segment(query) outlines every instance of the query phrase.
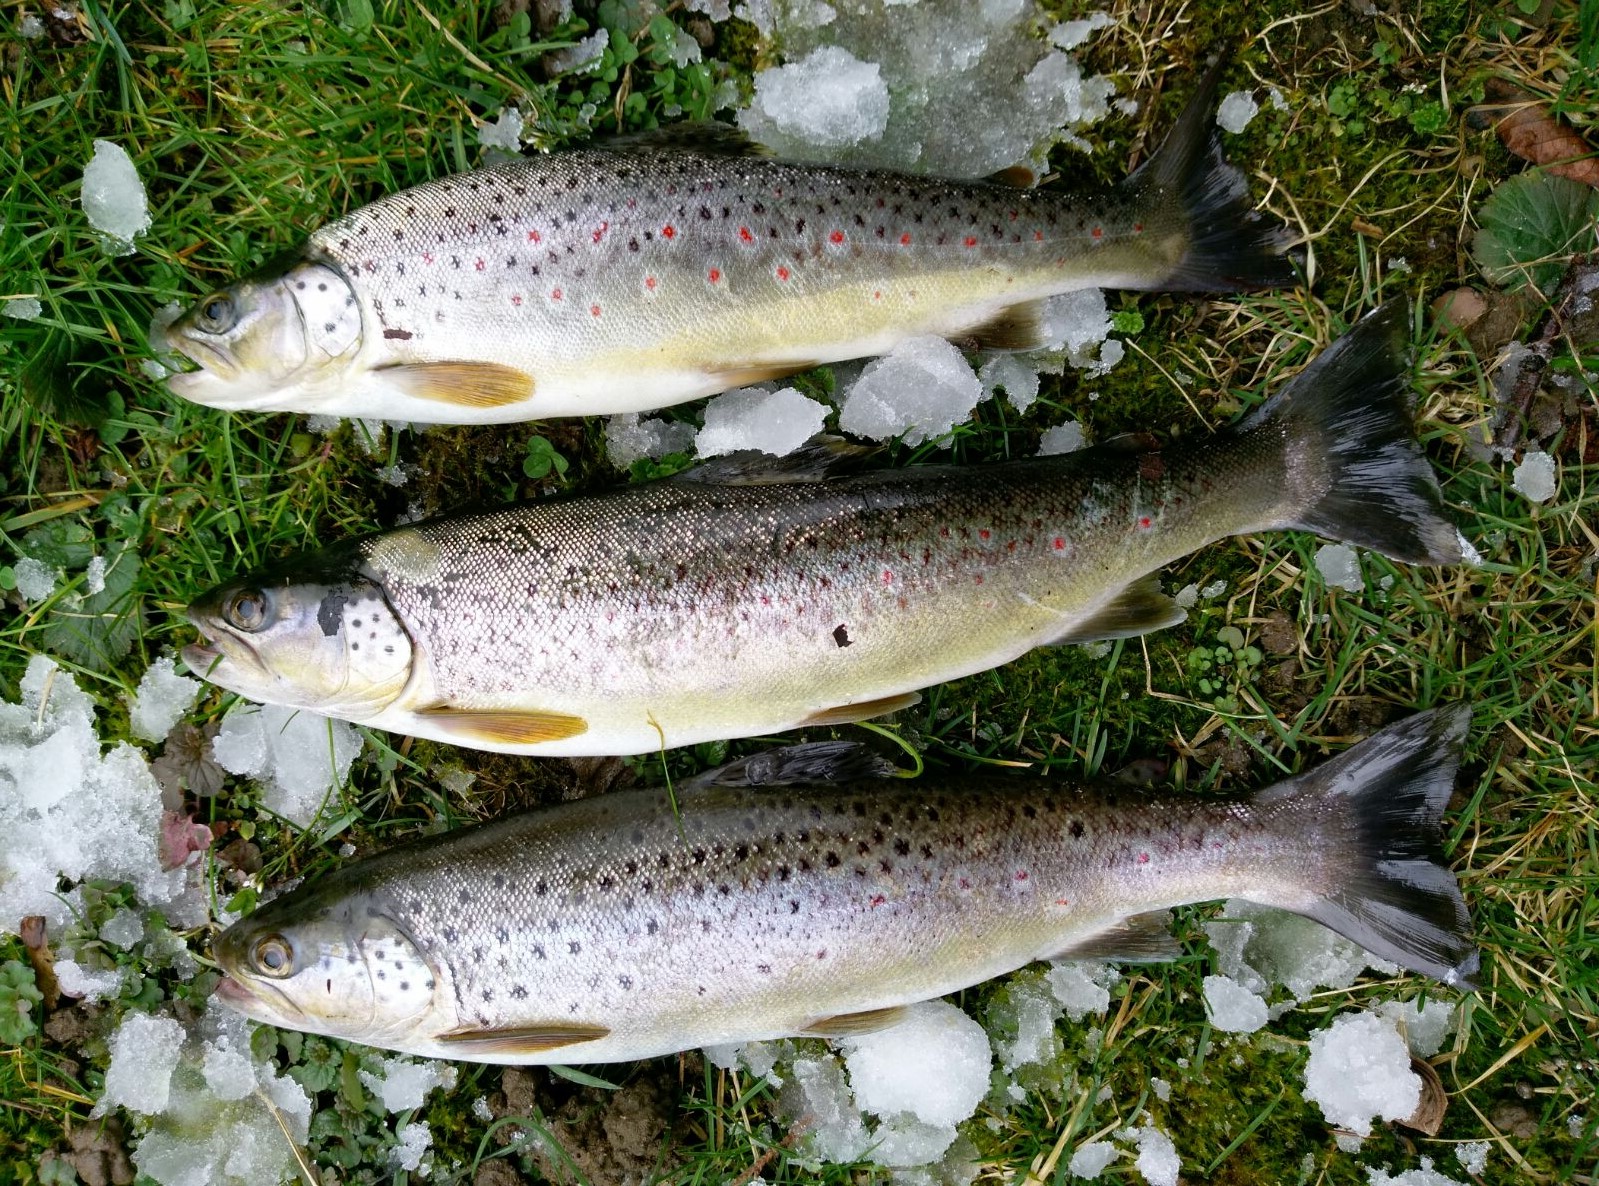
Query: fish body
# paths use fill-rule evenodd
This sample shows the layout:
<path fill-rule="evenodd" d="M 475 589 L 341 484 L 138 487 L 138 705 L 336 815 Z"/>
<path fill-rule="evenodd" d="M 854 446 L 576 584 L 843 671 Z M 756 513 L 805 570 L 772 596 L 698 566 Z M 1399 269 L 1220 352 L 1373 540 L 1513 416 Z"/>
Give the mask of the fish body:
<path fill-rule="evenodd" d="M 808 480 L 752 480 L 735 465 L 713 463 L 677 479 L 445 518 L 368 536 L 231 581 L 196 601 L 189 615 L 209 641 L 184 652 L 190 669 L 242 694 L 402 732 L 496 751 L 551 754 L 621 754 L 868 717 L 910 703 L 916 689 L 996 666 L 1042 644 L 1131 636 L 1181 620 L 1182 612 L 1153 585 L 1157 568 L 1226 535 L 1299 525 L 1424 564 L 1459 560 L 1458 534 L 1442 517 L 1438 488 L 1410 432 L 1400 363 L 1405 313 L 1395 305 L 1365 320 L 1240 428 L 1157 451 L 1114 442 L 1067 455 L 974 467 L 919 467 Z"/>
<path fill-rule="evenodd" d="M 317 230 L 288 269 L 247 279 L 202 300 L 167 331 L 168 344 L 200 367 L 169 380 L 178 395 L 212 406 L 440 422 L 483 423 L 657 408 L 830 361 L 884 352 L 907 338 L 928 333 L 1001 349 L 1041 347 L 1040 300 L 1081 287 L 1225 291 L 1293 283 L 1281 227 L 1253 215 L 1242 176 L 1222 161 L 1209 120 L 1218 74 L 1213 70 L 1162 152 L 1120 188 L 1084 198 L 1003 185 L 784 163 L 754 155 L 727 129 L 698 145 L 677 140 L 626 142 L 518 160 L 432 181 L 381 199 Z"/>
<path fill-rule="evenodd" d="M 772 785 L 752 786 L 745 768 L 683 788 L 602 795 L 407 844 L 338 869 L 240 920 L 216 941 L 224 1002 L 259 1020 L 429 1056 L 512 1063 L 613 1061 L 654 1056 L 698 1046 L 809 1034 L 833 1037 L 891 1023 L 897 1010 L 1052 956 L 1172 958 L 1178 953 L 1162 912 L 1177 904 L 1235 896 L 1309 915 L 1385 957 L 1458 986 L 1476 969 L 1464 900 L 1438 852 L 1438 831 L 1470 712 L 1458 708 L 1413 716 L 1311 772 L 1245 799 L 1116 792 L 1007 775 L 914 781 L 881 777 L 858 747 L 833 743 L 758 756 Z M 787 785 L 831 776 L 829 766 L 845 766 L 841 785 Z"/>

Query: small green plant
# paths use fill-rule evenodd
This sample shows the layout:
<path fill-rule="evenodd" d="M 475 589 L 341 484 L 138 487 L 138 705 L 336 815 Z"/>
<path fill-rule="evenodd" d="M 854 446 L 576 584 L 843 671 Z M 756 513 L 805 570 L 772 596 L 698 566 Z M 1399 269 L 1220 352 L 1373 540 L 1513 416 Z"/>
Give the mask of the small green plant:
<path fill-rule="evenodd" d="M 564 478 L 569 468 L 568 460 L 558 452 L 547 438 L 535 435 L 529 439 L 522 465 L 523 472 L 528 479 L 537 480 L 544 478 L 554 471 L 558 478 Z"/>
<path fill-rule="evenodd" d="M 16 1047 L 39 1032 L 33 1010 L 42 1002 L 42 994 L 37 986 L 33 970 L 18 960 L 7 960 L 0 968 L 0 1043 Z"/>
<path fill-rule="evenodd" d="M 1240 686 L 1250 682 L 1263 659 L 1262 651 L 1254 645 L 1247 645 L 1243 632 L 1234 626 L 1225 626 L 1216 633 L 1216 645 L 1198 647 L 1189 653 L 1186 664 L 1196 691 L 1223 712 L 1238 712 L 1237 692 Z"/>
<path fill-rule="evenodd" d="M 1551 174 L 1531 171 L 1510 178 L 1495 189 L 1479 211 L 1479 229 L 1472 242 L 1472 256 L 1489 280 L 1503 287 L 1517 287 L 1530 282 L 1546 294 L 1552 293 L 1572 255 L 1599 247 L 1599 193 L 1579 183 Z"/>

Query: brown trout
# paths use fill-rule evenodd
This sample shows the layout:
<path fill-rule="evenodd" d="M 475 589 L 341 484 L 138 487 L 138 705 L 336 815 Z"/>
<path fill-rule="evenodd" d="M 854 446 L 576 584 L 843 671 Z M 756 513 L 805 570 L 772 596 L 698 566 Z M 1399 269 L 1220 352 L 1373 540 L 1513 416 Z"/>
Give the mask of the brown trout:
<path fill-rule="evenodd" d="M 1210 116 L 1220 65 L 1210 72 L 1160 153 L 1113 191 L 1088 195 L 777 162 L 753 154 L 731 129 L 703 133 L 697 146 L 682 131 L 490 166 L 395 193 L 319 229 L 290 266 L 241 281 L 202 300 L 167 330 L 167 344 L 199 366 L 168 381 L 174 393 L 210 406 L 438 422 L 479 423 L 649 410 L 831 361 L 885 352 L 909 336 L 938 333 L 972 347 L 1023 349 L 1041 346 L 1040 301 L 1053 294 L 1093 286 L 1162 291 L 1226 291 L 1293 284 L 1284 229 L 1253 213 L 1243 176 L 1222 159 Z"/>
<path fill-rule="evenodd" d="M 188 611 L 208 643 L 184 650 L 191 670 L 252 699 L 306 708 L 384 729 L 505 752 L 575 755 L 620 754 L 867 718 L 914 702 L 916 689 L 1002 664 L 1039 645 L 1132 636 L 1181 621 L 1184 612 L 1157 591 L 1155 569 L 1231 534 L 1295 527 L 1364 545 L 1406 562 L 1442 564 L 1461 560 L 1459 534 L 1442 516 L 1439 489 L 1410 429 L 1403 364 L 1406 312 L 1397 304 L 1369 316 L 1237 428 L 1155 450 L 1114 442 L 1062 456 L 969 467 L 924 466 L 804 481 L 743 472 L 738 461 L 708 464 L 670 480 L 419 523 L 287 559 L 206 593 Z"/>
<path fill-rule="evenodd" d="M 412 843 L 343 867 L 266 905 L 217 939 L 221 1000 L 257 1020 L 428 1056 L 508 1063 L 619 1061 L 701 1046 L 800 1035 L 839 1036 L 893 1023 L 900 1006 L 956 991 L 1040 959 L 1066 956 L 1161 959 L 1179 954 L 1163 913 L 1175 905 L 1235 896 L 1309 916 L 1379 956 L 1460 987 L 1478 967 L 1464 899 L 1439 850 L 1439 830 L 1470 712 L 1461 706 L 1412 716 L 1319 767 L 1244 799 L 1086 789 L 1007 774 L 917 781 L 889 778 L 854 744 L 824 743 L 759 756 L 679 789 L 675 811 L 664 790 L 597 796 Z M 850 779 L 841 786 L 794 786 L 822 779 Z"/>

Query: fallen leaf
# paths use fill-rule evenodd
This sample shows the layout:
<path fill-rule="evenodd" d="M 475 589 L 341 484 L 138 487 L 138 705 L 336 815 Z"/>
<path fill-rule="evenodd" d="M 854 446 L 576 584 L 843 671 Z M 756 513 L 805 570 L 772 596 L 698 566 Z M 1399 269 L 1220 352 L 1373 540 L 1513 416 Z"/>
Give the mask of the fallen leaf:
<path fill-rule="evenodd" d="M 1409 1118 L 1398 1121 L 1400 1125 L 1431 1137 L 1437 1136 L 1442 1127 L 1447 1104 L 1447 1094 L 1436 1070 L 1430 1063 L 1412 1056 L 1411 1069 L 1422 1080 L 1422 1089 L 1416 1110 Z"/>
<path fill-rule="evenodd" d="M 192 854 L 205 851 L 212 844 L 213 836 L 210 828 L 197 822 L 191 817 L 170 811 L 163 811 L 159 844 L 161 865 L 165 869 L 176 869 L 188 864 Z"/>
<path fill-rule="evenodd" d="M 43 999 L 43 1005 L 46 1013 L 52 1012 L 59 1002 L 60 990 L 53 968 L 53 957 L 48 946 L 45 917 L 36 915 L 22 918 L 18 933 L 23 943 L 34 972 L 36 982 Z"/>
<path fill-rule="evenodd" d="M 1499 110 L 1494 113 L 1495 130 L 1507 149 L 1518 156 L 1553 173 L 1599 189 L 1599 155 L 1578 132 L 1549 111 L 1544 105 L 1530 95 L 1500 80 L 1490 80 L 1485 95 Z"/>

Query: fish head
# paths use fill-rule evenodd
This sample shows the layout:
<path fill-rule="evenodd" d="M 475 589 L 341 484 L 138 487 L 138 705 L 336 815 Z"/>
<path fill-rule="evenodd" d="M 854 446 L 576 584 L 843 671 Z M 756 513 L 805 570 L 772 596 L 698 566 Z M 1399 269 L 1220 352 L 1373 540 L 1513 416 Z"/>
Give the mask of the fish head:
<path fill-rule="evenodd" d="M 195 674 L 252 700 L 309 709 L 324 714 L 362 722 L 380 713 L 402 694 L 411 677 L 416 652 L 409 632 L 379 583 L 362 573 L 353 545 L 345 545 L 234 579 L 202 595 L 188 607 L 188 617 L 206 640 L 183 649 L 183 660 Z"/>
<path fill-rule="evenodd" d="M 289 893 L 233 924 L 213 944 L 213 955 L 225 974 L 216 991 L 218 998 L 237 1011 L 265 1024 L 402 1049 L 407 1039 L 425 1028 L 444 992 L 434 966 L 406 928 L 375 905 L 369 895 L 346 892 L 337 873 L 320 883 Z"/>
<path fill-rule="evenodd" d="M 302 260 L 280 272 L 268 272 L 240 280 L 203 298 L 166 328 L 164 348 L 188 358 L 198 369 L 169 376 L 168 387 L 179 396 L 204 405 L 233 410 L 270 410 L 279 408 L 289 390 L 301 396 L 320 388 L 335 392 L 363 343 L 361 303 L 347 277 L 329 264 Z"/>

